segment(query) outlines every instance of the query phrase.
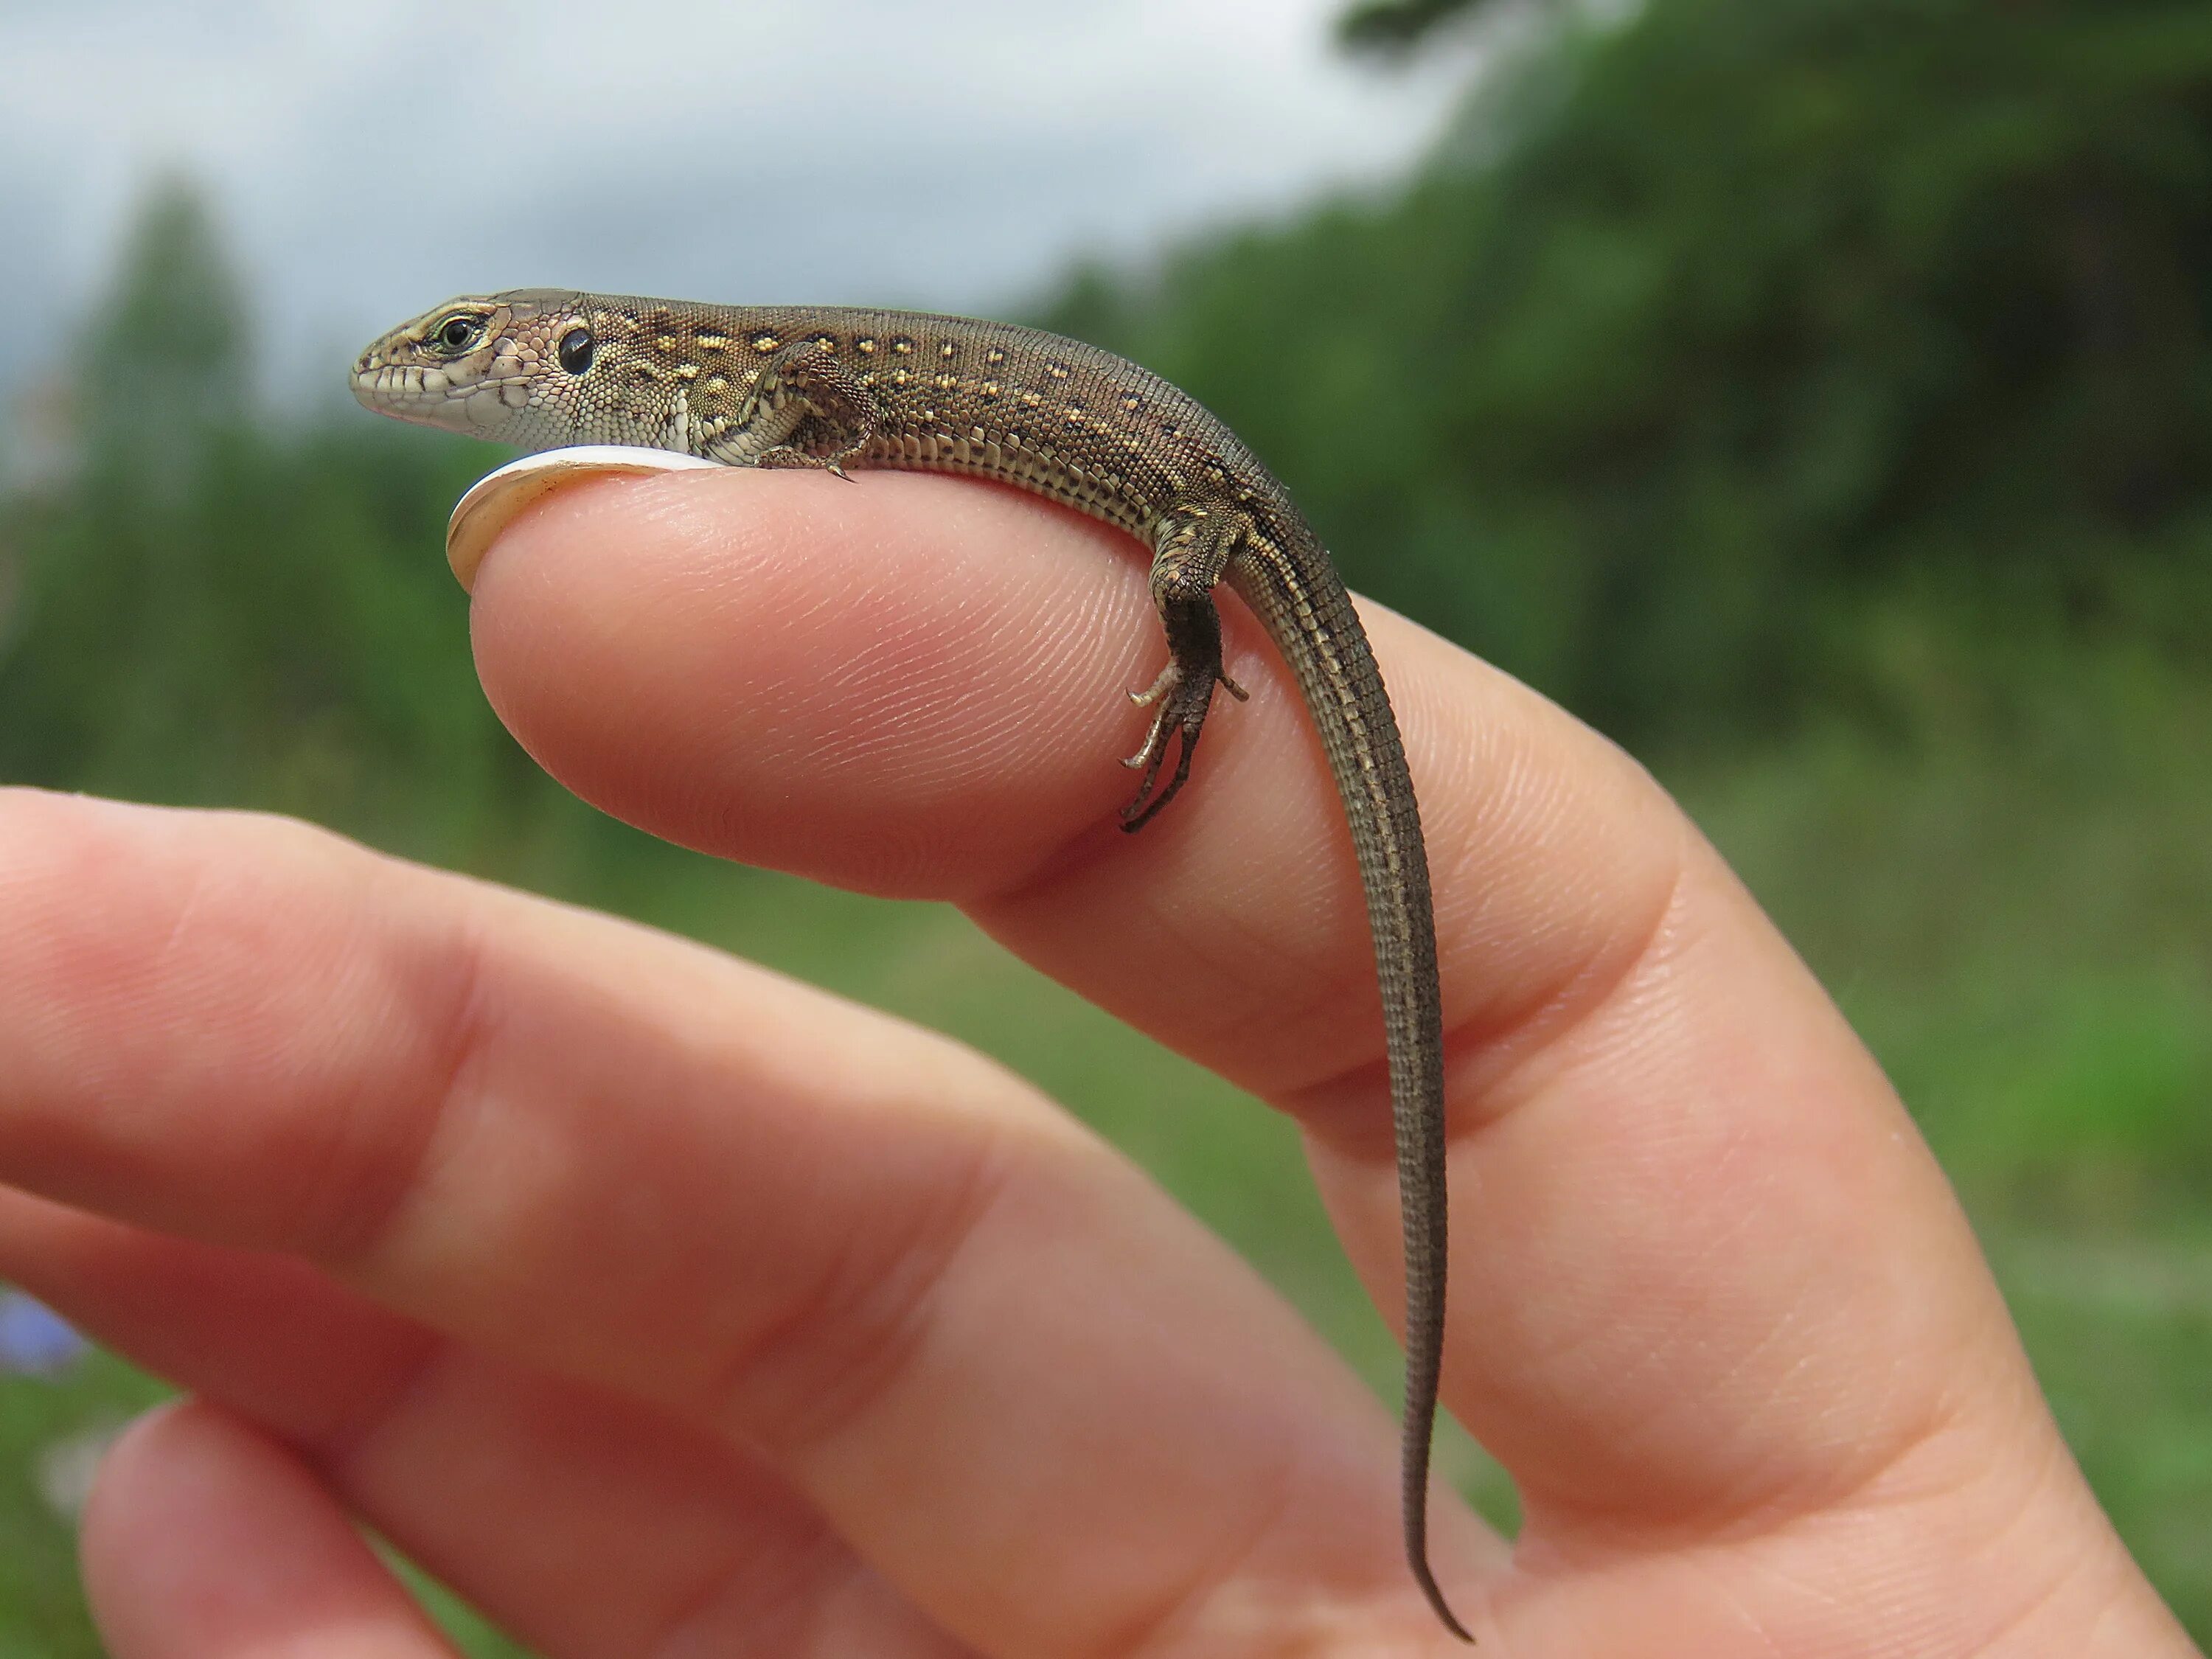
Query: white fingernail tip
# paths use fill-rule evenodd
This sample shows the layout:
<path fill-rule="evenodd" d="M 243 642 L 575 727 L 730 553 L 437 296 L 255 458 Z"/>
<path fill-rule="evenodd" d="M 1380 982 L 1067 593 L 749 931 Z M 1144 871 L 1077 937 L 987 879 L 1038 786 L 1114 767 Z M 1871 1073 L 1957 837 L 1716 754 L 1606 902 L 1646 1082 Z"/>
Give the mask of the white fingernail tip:
<path fill-rule="evenodd" d="M 465 589 L 471 589 L 483 558 L 501 532 L 526 508 L 556 489 L 597 477 L 657 473 L 718 468 L 720 464 L 678 452 L 619 446 L 579 446 L 532 453 L 498 468 L 473 484 L 459 501 L 449 520 L 446 544 L 449 565 Z"/>

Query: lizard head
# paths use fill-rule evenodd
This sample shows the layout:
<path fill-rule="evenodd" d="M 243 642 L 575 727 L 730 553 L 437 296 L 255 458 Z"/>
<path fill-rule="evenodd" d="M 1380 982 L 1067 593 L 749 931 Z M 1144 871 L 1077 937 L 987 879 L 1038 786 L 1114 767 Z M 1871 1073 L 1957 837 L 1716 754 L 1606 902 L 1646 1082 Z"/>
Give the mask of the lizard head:
<path fill-rule="evenodd" d="M 595 383 L 592 372 L 599 357 L 599 331 L 587 295 L 563 290 L 516 290 L 495 295 L 458 297 L 386 333 L 361 355 L 350 374 L 356 398 L 377 413 L 534 450 L 591 441 L 641 441 L 608 429 L 617 416 L 609 389 Z"/>

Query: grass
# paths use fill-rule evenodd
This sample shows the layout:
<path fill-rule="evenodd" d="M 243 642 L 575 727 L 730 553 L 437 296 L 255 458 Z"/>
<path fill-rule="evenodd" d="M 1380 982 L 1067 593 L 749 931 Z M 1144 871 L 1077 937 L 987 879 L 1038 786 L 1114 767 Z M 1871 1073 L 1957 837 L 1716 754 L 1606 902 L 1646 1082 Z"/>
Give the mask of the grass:
<path fill-rule="evenodd" d="M 2200 1644 L 2212 1644 L 2212 691 L 2127 648 L 2080 653 L 2047 673 L 1990 678 L 2007 691 L 1917 689 L 1914 707 L 1939 712 L 1886 744 L 1843 728 L 1814 736 L 1764 762 L 1673 779 L 1686 802 L 1826 983 L 1887 1070 L 1962 1194 L 2069 1443 L 2127 1543 Z"/>
<path fill-rule="evenodd" d="M 2129 663 L 2090 663 L 2044 709 L 1981 708 L 1881 741 L 1838 728 L 1765 757 L 1661 769 L 1834 991 L 1911 1103 L 1974 1215 L 2068 1437 L 2127 1540 L 2200 1642 L 2212 1632 L 2212 758 L 2197 734 L 2212 729 L 2212 691 L 2171 684 L 2148 698 Z M 885 904 L 707 864 L 574 816 L 561 819 L 506 872 L 696 934 L 986 1048 L 1098 1127 L 1257 1264 L 1385 1395 L 1396 1389 L 1396 1353 L 1328 1232 L 1288 1124 L 1008 959 L 953 912 Z M 156 1397 L 155 1385 L 103 1358 L 59 1384 L 0 1382 L 0 1659 L 69 1659 L 98 1653 L 76 1591 L 68 1528 L 36 1494 L 32 1470 L 44 1447 L 99 1429 Z M 1474 1447 L 1455 1434 L 1443 1443 L 1443 1468 L 1510 1524 L 1510 1488 Z M 447 1602 L 445 1609 L 474 1655 L 516 1652 Z"/>

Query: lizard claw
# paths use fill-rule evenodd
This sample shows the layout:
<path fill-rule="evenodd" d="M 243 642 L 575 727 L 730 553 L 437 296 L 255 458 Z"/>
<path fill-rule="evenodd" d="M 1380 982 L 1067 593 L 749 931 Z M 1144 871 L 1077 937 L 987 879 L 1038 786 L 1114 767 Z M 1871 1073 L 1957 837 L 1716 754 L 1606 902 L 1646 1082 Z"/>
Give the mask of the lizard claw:
<path fill-rule="evenodd" d="M 1161 672 L 1153 684 L 1144 691 L 1131 691 L 1126 694 L 1133 704 L 1140 708 L 1151 707 L 1181 682 L 1181 670 L 1172 660 Z M 1224 672 L 1216 672 L 1216 682 L 1237 702 L 1249 701 L 1249 693 Z"/>
<path fill-rule="evenodd" d="M 1121 762 L 1123 767 L 1133 769 L 1144 767 L 1152 763 L 1162 749 L 1170 720 L 1170 710 L 1163 707 L 1152 720 L 1146 739 L 1139 750 Z M 1138 701 L 1137 695 L 1132 693 L 1132 702 Z M 1149 790 L 1149 780 L 1146 787 Z"/>
<path fill-rule="evenodd" d="M 1137 793 L 1121 815 L 1123 830 L 1132 833 L 1142 828 L 1175 797 L 1189 776 L 1194 750 L 1206 719 L 1215 679 L 1229 684 L 1218 672 L 1195 684 L 1185 677 L 1178 665 L 1171 660 L 1150 688 L 1141 693 L 1129 693 L 1132 702 L 1140 707 L 1157 707 L 1141 748 L 1122 763 L 1144 774 Z M 1163 786 L 1161 780 L 1171 733 L 1182 737 L 1176 767 Z M 1245 695 L 1239 688 L 1229 687 L 1240 699 Z"/>
<path fill-rule="evenodd" d="M 1142 692 L 1131 691 L 1127 694 L 1131 702 L 1139 708 L 1150 707 L 1174 687 L 1181 678 L 1177 665 L 1171 660 L 1161 672 L 1151 686 Z"/>

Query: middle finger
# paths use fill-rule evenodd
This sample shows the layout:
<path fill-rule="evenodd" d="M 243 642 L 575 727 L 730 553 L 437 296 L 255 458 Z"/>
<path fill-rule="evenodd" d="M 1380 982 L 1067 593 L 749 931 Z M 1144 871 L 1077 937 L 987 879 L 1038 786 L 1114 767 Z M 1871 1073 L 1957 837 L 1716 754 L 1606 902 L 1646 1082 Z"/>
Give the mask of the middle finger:
<path fill-rule="evenodd" d="M 662 936 L 380 860 L 292 825 L 0 795 L 11 930 L 0 965 L 0 1179 L 177 1233 L 311 1256 L 389 1304 L 495 1350 L 658 1401 L 761 1447 L 849 1540 L 949 1628 L 983 1647 L 1039 1654 L 1097 1650 L 1186 1609 L 1194 1626 L 1266 1641 L 1354 1606 L 1423 1617 L 1399 1567 L 1388 1420 L 1355 1380 L 1250 1273 L 1127 1166 L 1000 1071 L 941 1040 Z M 1444 1514 L 1439 1555 L 1472 1553 L 1474 1534 Z"/>

